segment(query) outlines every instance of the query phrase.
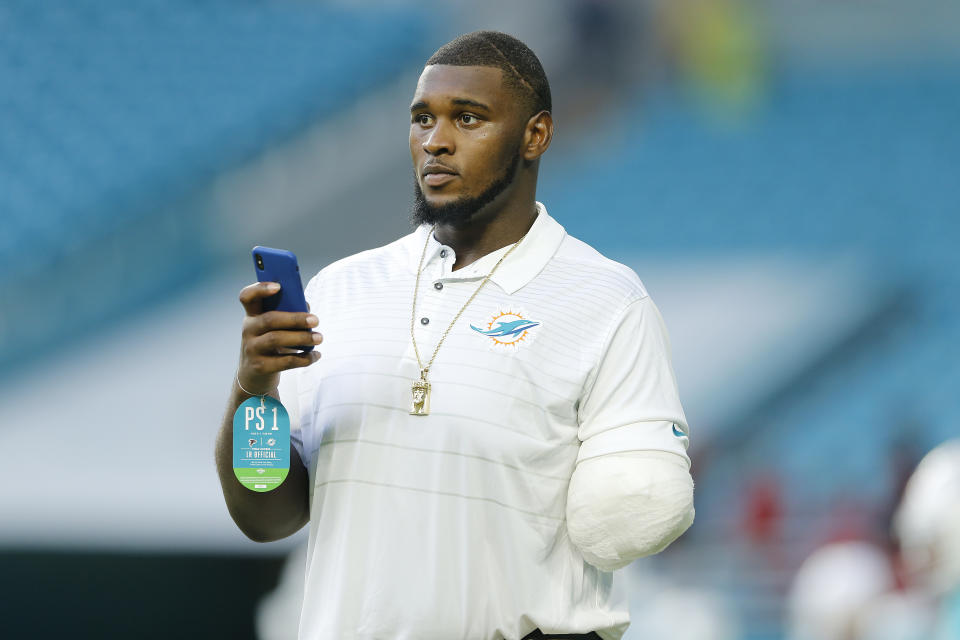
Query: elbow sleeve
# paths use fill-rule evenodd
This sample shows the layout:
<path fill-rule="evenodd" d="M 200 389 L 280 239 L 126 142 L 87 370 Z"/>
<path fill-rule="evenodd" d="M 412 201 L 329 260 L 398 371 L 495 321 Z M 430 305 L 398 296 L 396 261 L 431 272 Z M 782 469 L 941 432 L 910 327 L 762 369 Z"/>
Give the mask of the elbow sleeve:
<path fill-rule="evenodd" d="M 589 563 L 604 571 L 619 569 L 635 559 L 660 552 L 689 528 L 694 519 L 693 482 L 684 459 L 672 453 L 653 451 L 631 451 L 592 458 L 579 463 L 575 469 L 569 486 L 566 512 L 568 531 L 571 539 Z"/>

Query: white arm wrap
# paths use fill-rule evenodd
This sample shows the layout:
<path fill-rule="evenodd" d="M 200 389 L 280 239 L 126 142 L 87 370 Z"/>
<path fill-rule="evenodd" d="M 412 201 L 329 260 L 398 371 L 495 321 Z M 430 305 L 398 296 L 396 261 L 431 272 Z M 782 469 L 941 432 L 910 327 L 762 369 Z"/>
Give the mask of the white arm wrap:
<path fill-rule="evenodd" d="M 574 470 L 569 487 L 566 512 L 568 531 L 571 539 L 589 563 L 604 571 L 619 569 L 635 559 L 662 551 L 691 525 L 694 519 L 693 484 L 686 461 L 676 454 L 658 451 L 633 451 L 605 455 L 581 461 Z"/>

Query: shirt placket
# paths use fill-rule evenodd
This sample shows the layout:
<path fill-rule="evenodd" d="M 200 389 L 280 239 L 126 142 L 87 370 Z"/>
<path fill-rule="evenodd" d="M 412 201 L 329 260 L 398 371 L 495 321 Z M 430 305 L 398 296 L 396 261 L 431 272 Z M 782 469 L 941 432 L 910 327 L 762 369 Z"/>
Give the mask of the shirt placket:
<path fill-rule="evenodd" d="M 423 366 L 427 365 L 437 345 L 455 317 L 479 285 L 485 272 L 481 266 L 471 265 L 457 271 L 452 270 L 457 257 L 452 249 L 446 246 L 441 246 L 424 266 L 421 276 L 414 330 Z M 442 361 L 444 346 L 441 347 L 436 360 Z M 447 336 L 445 343 L 452 338 Z"/>
<path fill-rule="evenodd" d="M 426 367 L 452 315 L 448 317 L 444 293 L 445 286 L 444 274 L 449 273 L 453 262 L 452 250 L 446 247 L 442 247 L 424 267 L 421 275 L 416 314 L 414 320 L 414 332 L 419 350 L 422 366 Z"/>

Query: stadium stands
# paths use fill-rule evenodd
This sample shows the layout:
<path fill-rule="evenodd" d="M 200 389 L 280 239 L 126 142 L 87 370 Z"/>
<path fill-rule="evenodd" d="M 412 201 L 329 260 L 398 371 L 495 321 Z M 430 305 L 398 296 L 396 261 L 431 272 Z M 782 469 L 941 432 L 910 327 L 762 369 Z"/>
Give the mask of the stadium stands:
<path fill-rule="evenodd" d="M 542 191 L 573 234 L 612 252 L 637 249 L 680 261 L 692 253 L 770 251 L 802 252 L 812 257 L 853 252 L 872 261 L 875 277 L 901 295 L 895 329 L 879 331 L 869 347 L 831 364 L 813 387 L 798 387 L 754 444 L 753 457 L 777 456 L 800 493 L 833 487 L 839 482 L 875 499 L 885 486 L 869 473 L 879 470 L 899 427 L 908 419 L 923 423 L 916 444 L 927 447 L 960 430 L 960 409 L 954 385 L 960 377 L 960 258 L 954 244 L 960 237 L 960 183 L 954 178 L 960 161 L 960 138 L 955 125 L 960 99 L 957 69 L 945 68 L 836 76 L 788 74 L 770 88 L 768 102 L 733 130 L 708 126 L 689 104 L 672 96 L 658 96 L 645 111 L 627 111 L 619 122 L 603 123 L 592 153 L 564 159 L 547 170 Z M 842 458 L 845 462 L 823 475 L 825 461 Z M 608 132 L 624 132 L 619 140 Z"/>
<path fill-rule="evenodd" d="M 960 136 L 955 125 L 960 106 L 960 69 L 948 66 L 836 74 L 790 72 L 774 80 L 765 103 L 741 122 L 711 127 L 709 118 L 676 94 L 658 94 L 641 109 L 630 108 L 614 121 L 597 123 L 598 139 L 585 154 L 547 161 L 541 193 L 572 233 L 613 255 L 642 253 L 679 263 L 694 255 L 781 251 L 816 258 L 850 253 L 866 258 L 897 303 L 842 351 L 784 391 L 777 403 L 737 424 L 719 425 L 750 434 L 725 447 L 722 432 L 713 447 L 695 438 L 692 451 L 703 464 L 698 470 L 698 523 L 671 553 L 649 560 L 681 583 L 728 593 L 745 625 L 745 639 L 781 638 L 783 595 L 794 569 L 809 551 L 833 536 L 885 537 L 890 505 L 899 486 L 893 457 L 924 451 L 960 431 L 960 253 L 955 250 L 960 237 Z M 741 533 L 744 493 L 753 473 L 771 473 L 779 480 L 786 509 L 769 549 L 759 548 Z M 864 526 L 858 530 L 844 529 L 844 515 Z"/>
<path fill-rule="evenodd" d="M 44 290 L 55 302 L 48 310 L 67 314 L 76 330 L 103 320 L 111 312 L 140 301 L 211 258 L 202 209 L 189 206 L 188 197 L 217 174 L 328 115 L 349 107 L 356 98 L 426 54 L 409 43 L 422 41 L 430 21 L 400 10 L 360 11 L 318 3 L 278 3 L 243 1 L 136 0 L 118 5 L 107 0 L 58 1 L 41 4 L 18 0 L 0 6 L 0 76 L 3 86 L 0 97 L 0 209 L 3 213 L 0 259 L 7 283 L 0 286 L 4 298 L 40 297 L 30 291 Z M 25 327 L 0 314 L 0 363 L 38 346 L 39 337 L 54 325 Z M 74 300 L 78 279 L 63 287 L 56 274 L 74 273 L 107 288 L 129 292 L 104 305 Z"/>

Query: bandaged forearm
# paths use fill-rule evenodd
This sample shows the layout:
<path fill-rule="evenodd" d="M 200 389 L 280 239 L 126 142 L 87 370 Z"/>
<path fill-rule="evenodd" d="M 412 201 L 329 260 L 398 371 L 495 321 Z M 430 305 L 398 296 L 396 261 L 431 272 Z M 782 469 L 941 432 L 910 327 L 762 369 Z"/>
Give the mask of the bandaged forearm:
<path fill-rule="evenodd" d="M 589 563 L 604 571 L 612 571 L 628 564 L 635 559 L 662 551 L 691 525 L 694 519 L 693 484 L 686 460 L 679 455 L 662 451 L 633 451 L 605 455 L 583 460 L 576 465 L 569 487 L 566 513 L 568 530 L 571 539 Z"/>

